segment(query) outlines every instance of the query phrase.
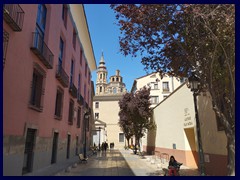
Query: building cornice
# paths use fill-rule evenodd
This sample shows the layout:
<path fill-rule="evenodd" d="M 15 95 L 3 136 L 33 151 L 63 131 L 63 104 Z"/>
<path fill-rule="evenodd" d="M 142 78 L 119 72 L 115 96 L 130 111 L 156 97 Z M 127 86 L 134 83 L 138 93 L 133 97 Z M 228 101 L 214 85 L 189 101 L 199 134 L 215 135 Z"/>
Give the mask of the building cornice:
<path fill-rule="evenodd" d="M 123 94 L 119 95 L 101 95 L 97 96 L 99 95 L 93 97 L 93 101 L 120 101 L 118 100 L 122 99 Z"/>

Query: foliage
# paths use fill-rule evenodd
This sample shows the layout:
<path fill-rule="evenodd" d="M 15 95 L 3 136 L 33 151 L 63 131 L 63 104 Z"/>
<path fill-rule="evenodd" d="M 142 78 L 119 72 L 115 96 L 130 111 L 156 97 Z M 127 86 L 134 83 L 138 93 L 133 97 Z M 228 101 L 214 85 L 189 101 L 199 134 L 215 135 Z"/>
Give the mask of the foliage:
<path fill-rule="evenodd" d="M 124 94 L 122 98 L 119 102 L 120 111 L 119 114 L 120 117 L 119 124 L 125 135 L 127 139 L 132 137 L 134 135 L 138 144 L 139 139 L 144 135 L 144 132 L 149 129 L 153 128 L 153 124 L 150 120 L 152 113 L 150 106 L 151 105 L 149 101 L 150 97 L 150 90 L 145 87 L 142 88 L 142 89 L 138 91 L 134 94 L 132 93 L 128 93 Z"/>
<path fill-rule="evenodd" d="M 231 4 L 142 4 L 138 5 L 130 4 L 114 4 L 110 6 L 115 12 L 121 32 L 119 39 L 121 52 L 125 55 L 131 55 L 136 58 L 138 53 L 143 57 L 141 61 L 145 68 L 157 71 L 162 75 L 166 74 L 183 77 L 189 77 L 193 71 L 200 80 L 200 91 L 209 91 L 212 97 L 214 111 L 220 119 L 225 131 L 228 141 L 228 175 L 235 175 L 235 75 L 235 7 Z"/>

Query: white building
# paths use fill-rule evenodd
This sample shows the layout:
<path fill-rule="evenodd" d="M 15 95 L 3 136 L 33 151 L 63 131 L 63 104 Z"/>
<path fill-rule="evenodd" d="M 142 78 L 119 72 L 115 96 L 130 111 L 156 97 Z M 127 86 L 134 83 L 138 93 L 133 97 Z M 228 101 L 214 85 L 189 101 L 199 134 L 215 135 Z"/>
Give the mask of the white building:
<path fill-rule="evenodd" d="M 99 65 L 97 69 L 96 93 L 93 99 L 93 110 L 95 121 L 95 126 L 93 129 L 93 144 L 98 145 L 105 141 L 110 145 L 110 143 L 114 143 L 114 147 L 119 148 L 123 148 L 125 144 L 125 139 L 124 134 L 121 130 L 118 124 L 119 118 L 118 114 L 120 109 L 118 103 L 124 93 L 128 92 L 127 91 L 119 70 L 116 70 L 116 74 L 110 77 L 110 83 L 107 82 L 107 78 L 108 72 L 106 67 L 104 58 L 102 53 Z"/>
<path fill-rule="evenodd" d="M 153 114 L 152 119 L 156 124 L 156 129 L 149 132 L 146 136 L 142 138 L 143 150 L 151 153 L 153 152 L 158 155 L 161 154 L 163 158 L 169 157 L 172 155 L 180 162 L 189 167 L 195 168 L 199 167 L 199 157 L 198 142 L 195 111 L 194 106 L 193 94 L 185 83 L 180 86 L 166 98 L 153 108 Z M 205 173 L 208 175 L 222 176 L 227 175 L 227 138 L 212 108 L 212 100 L 209 93 L 205 92 L 200 94 L 197 98 L 197 105 L 199 118 L 203 152 L 204 154 L 204 161 Z"/>
<path fill-rule="evenodd" d="M 151 87 L 150 95 L 151 97 L 151 108 L 155 107 L 156 105 L 164 99 L 178 87 L 184 82 L 184 79 L 182 79 L 174 77 L 164 76 L 162 79 L 159 74 L 160 73 L 151 73 L 153 74 L 146 75 L 135 79 L 132 87 L 131 92 L 135 92 L 136 90 L 140 90 L 141 88 L 145 86 L 147 87 Z"/>

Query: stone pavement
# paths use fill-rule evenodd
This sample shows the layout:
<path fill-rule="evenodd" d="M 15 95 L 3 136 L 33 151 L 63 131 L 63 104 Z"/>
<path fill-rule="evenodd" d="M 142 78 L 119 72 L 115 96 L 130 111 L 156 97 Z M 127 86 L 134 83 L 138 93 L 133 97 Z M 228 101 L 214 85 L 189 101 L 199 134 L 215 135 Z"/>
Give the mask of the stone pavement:
<path fill-rule="evenodd" d="M 159 159 L 152 155 L 146 155 L 143 157 L 138 155 L 134 155 L 131 150 L 125 150 L 122 149 L 118 150 L 113 150 L 105 152 L 100 152 L 96 155 L 90 156 L 87 163 L 77 163 L 73 164 L 64 170 L 59 172 L 54 175 L 56 176 L 163 176 L 167 170 L 168 162 L 163 161 L 163 162 Z M 181 176 L 198 176 L 199 174 L 198 169 L 191 169 L 185 166 L 181 166 L 180 173 Z"/>

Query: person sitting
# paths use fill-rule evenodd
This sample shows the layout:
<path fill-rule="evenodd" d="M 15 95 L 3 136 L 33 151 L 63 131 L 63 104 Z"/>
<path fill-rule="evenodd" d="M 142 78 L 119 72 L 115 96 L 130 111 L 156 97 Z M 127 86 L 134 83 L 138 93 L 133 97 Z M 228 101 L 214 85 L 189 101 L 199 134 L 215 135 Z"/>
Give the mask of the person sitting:
<path fill-rule="evenodd" d="M 169 169 L 168 174 L 170 176 L 175 175 L 173 176 L 178 176 L 178 172 L 180 168 L 180 167 L 182 164 L 183 163 L 179 163 L 175 160 L 174 156 L 171 156 L 170 159 L 168 169 Z"/>

